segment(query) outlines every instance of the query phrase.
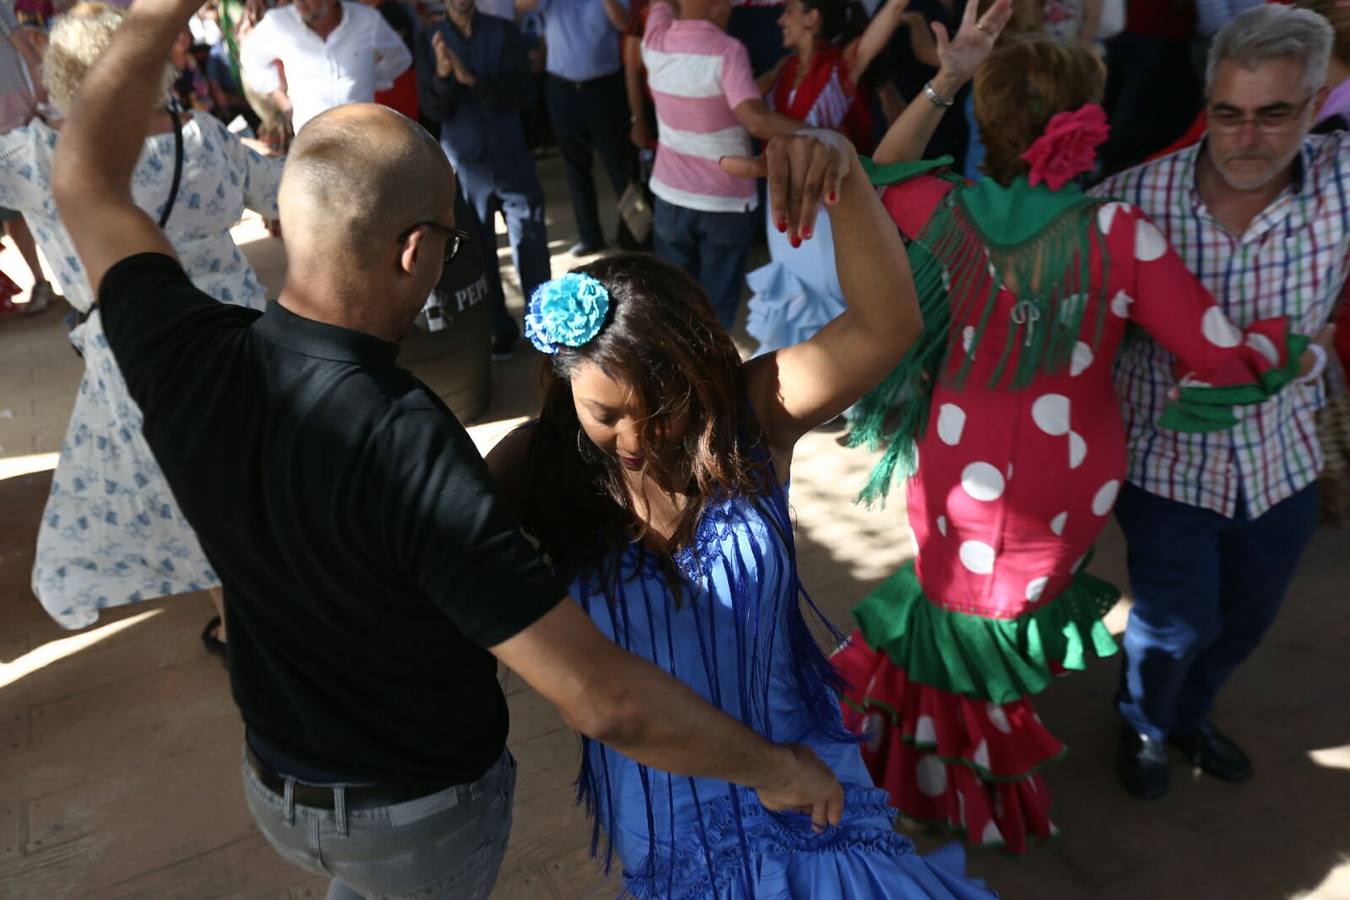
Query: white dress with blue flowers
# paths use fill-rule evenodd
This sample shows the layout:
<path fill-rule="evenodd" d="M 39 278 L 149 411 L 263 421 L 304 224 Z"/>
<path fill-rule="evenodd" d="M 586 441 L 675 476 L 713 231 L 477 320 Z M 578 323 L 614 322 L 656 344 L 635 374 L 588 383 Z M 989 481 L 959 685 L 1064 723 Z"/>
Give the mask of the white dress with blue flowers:
<path fill-rule="evenodd" d="M 95 622 L 100 608 L 212 587 L 219 584 L 141 433 L 141 413 L 129 394 L 106 340 L 96 309 L 71 335 L 72 343 L 84 354 L 86 364 L 41 526 L 32 578 L 32 588 L 50 614 L 63 626 L 76 629 Z M 181 186 L 165 231 L 194 285 L 219 300 L 259 309 L 264 308 L 267 294 L 229 234 L 246 206 L 274 218 L 283 160 L 265 158 L 248 149 L 216 119 L 198 111 L 183 125 L 184 155 Z M 69 303 L 81 312 L 89 312 L 95 297 L 52 199 L 49 174 L 58 132 L 41 120 L 0 136 L 0 205 L 22 211 Z M 132 195 L 138 206 L 157 219 L 169 198 L 176 153 L 173 134 L 148 137 L 133 176 Z"/>

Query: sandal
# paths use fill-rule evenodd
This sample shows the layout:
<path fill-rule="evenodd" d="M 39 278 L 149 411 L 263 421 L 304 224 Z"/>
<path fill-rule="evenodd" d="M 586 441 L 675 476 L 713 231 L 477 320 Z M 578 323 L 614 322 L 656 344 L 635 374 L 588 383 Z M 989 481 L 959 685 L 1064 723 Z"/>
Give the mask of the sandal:
<path fill-rule="evenodd" d="M 227 671 L 229 667 L 228 658 L 227 643 L 218 639 L 217 634 L 223 623 L 220 616 L 213 616 L 206 625 L 201 634 L 201 640 L 207 652 L 218 656 Z"/>

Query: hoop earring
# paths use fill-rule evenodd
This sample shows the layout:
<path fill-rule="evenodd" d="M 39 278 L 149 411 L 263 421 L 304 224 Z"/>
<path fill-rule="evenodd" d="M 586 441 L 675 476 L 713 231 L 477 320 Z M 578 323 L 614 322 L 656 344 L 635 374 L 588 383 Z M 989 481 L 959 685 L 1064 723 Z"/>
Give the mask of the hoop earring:
<path fill-rule="evenodd" d="M 582 460 L 589 462 L 594 461 L 593 450 L 593 444 L 585 437 L 584 430 L 579 424 L 576 435 L 578 453 Z"/>

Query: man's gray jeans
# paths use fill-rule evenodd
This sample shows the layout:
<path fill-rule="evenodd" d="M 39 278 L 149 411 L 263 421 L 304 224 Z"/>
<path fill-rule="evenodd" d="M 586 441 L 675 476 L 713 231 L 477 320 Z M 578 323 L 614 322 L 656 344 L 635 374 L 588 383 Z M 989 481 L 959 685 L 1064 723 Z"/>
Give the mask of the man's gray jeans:
<path fill-rule="evenodd" d="M 454 898 L 458 900 L 485 900 L 495 884 L 510 833 L 517 764 L 507 750 L 479 781 L 454 787 L 400 804 L 358 809 L 346 803 L 344 787 L 335 785 L 334 811 L 296 805 L 288 794 L 279 794 L 264 786 L 245 759 L 242 768 L 247 803 L 261 831 L 281 856 L 311 872 L 331 876 L 329 900 L 352 900 L 356 898 Z"/>

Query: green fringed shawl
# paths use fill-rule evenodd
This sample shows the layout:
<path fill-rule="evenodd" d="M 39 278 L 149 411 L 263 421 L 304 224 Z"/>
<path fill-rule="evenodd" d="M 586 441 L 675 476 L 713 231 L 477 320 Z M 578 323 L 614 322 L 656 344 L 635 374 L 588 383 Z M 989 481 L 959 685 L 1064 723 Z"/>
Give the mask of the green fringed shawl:
<path fill-rule="evenodd" d="M 1095 304 L 1089 296 L 1091 250 L 1095 243 L 1105 266 L 1104 238 L 1095 224 L 1094 209 L 1105 201 L 1087 196 L 1072 185 L 1055 192 L 1019 178 L 1006 188 L 987 178 L 973 186 L 954 188 L 942 201 L 922 231 L 907 249 L 924 324 L 923 331 L 907 355 L 881 384 L 859 402 L 849 444 L 875 450 L 887 442 L 886 450 L 860 495 L 867 504 L 884 498 L 895 478 L 913 474 L 916 444 L 927 430 L 932 385 L 940 378 L 956 386 L 963 384 L 992 319 L 1001 285 L 1014 285 L 1019 300 L 988 386 L 1016 389 L 1029 385 L 1037 375 L 1067 369 L 1089 309 L 1096 309 L 1092 345 L 1100 340 L 1107 312 L 1104 271 Z M 940 161 L 884 167 L 863 163 L 875 185 L 892 184 L 928 173 L 945 163 Z M 974 323 L 972 340 L 954 351 L 948 340 L 953 321 Z"/>

